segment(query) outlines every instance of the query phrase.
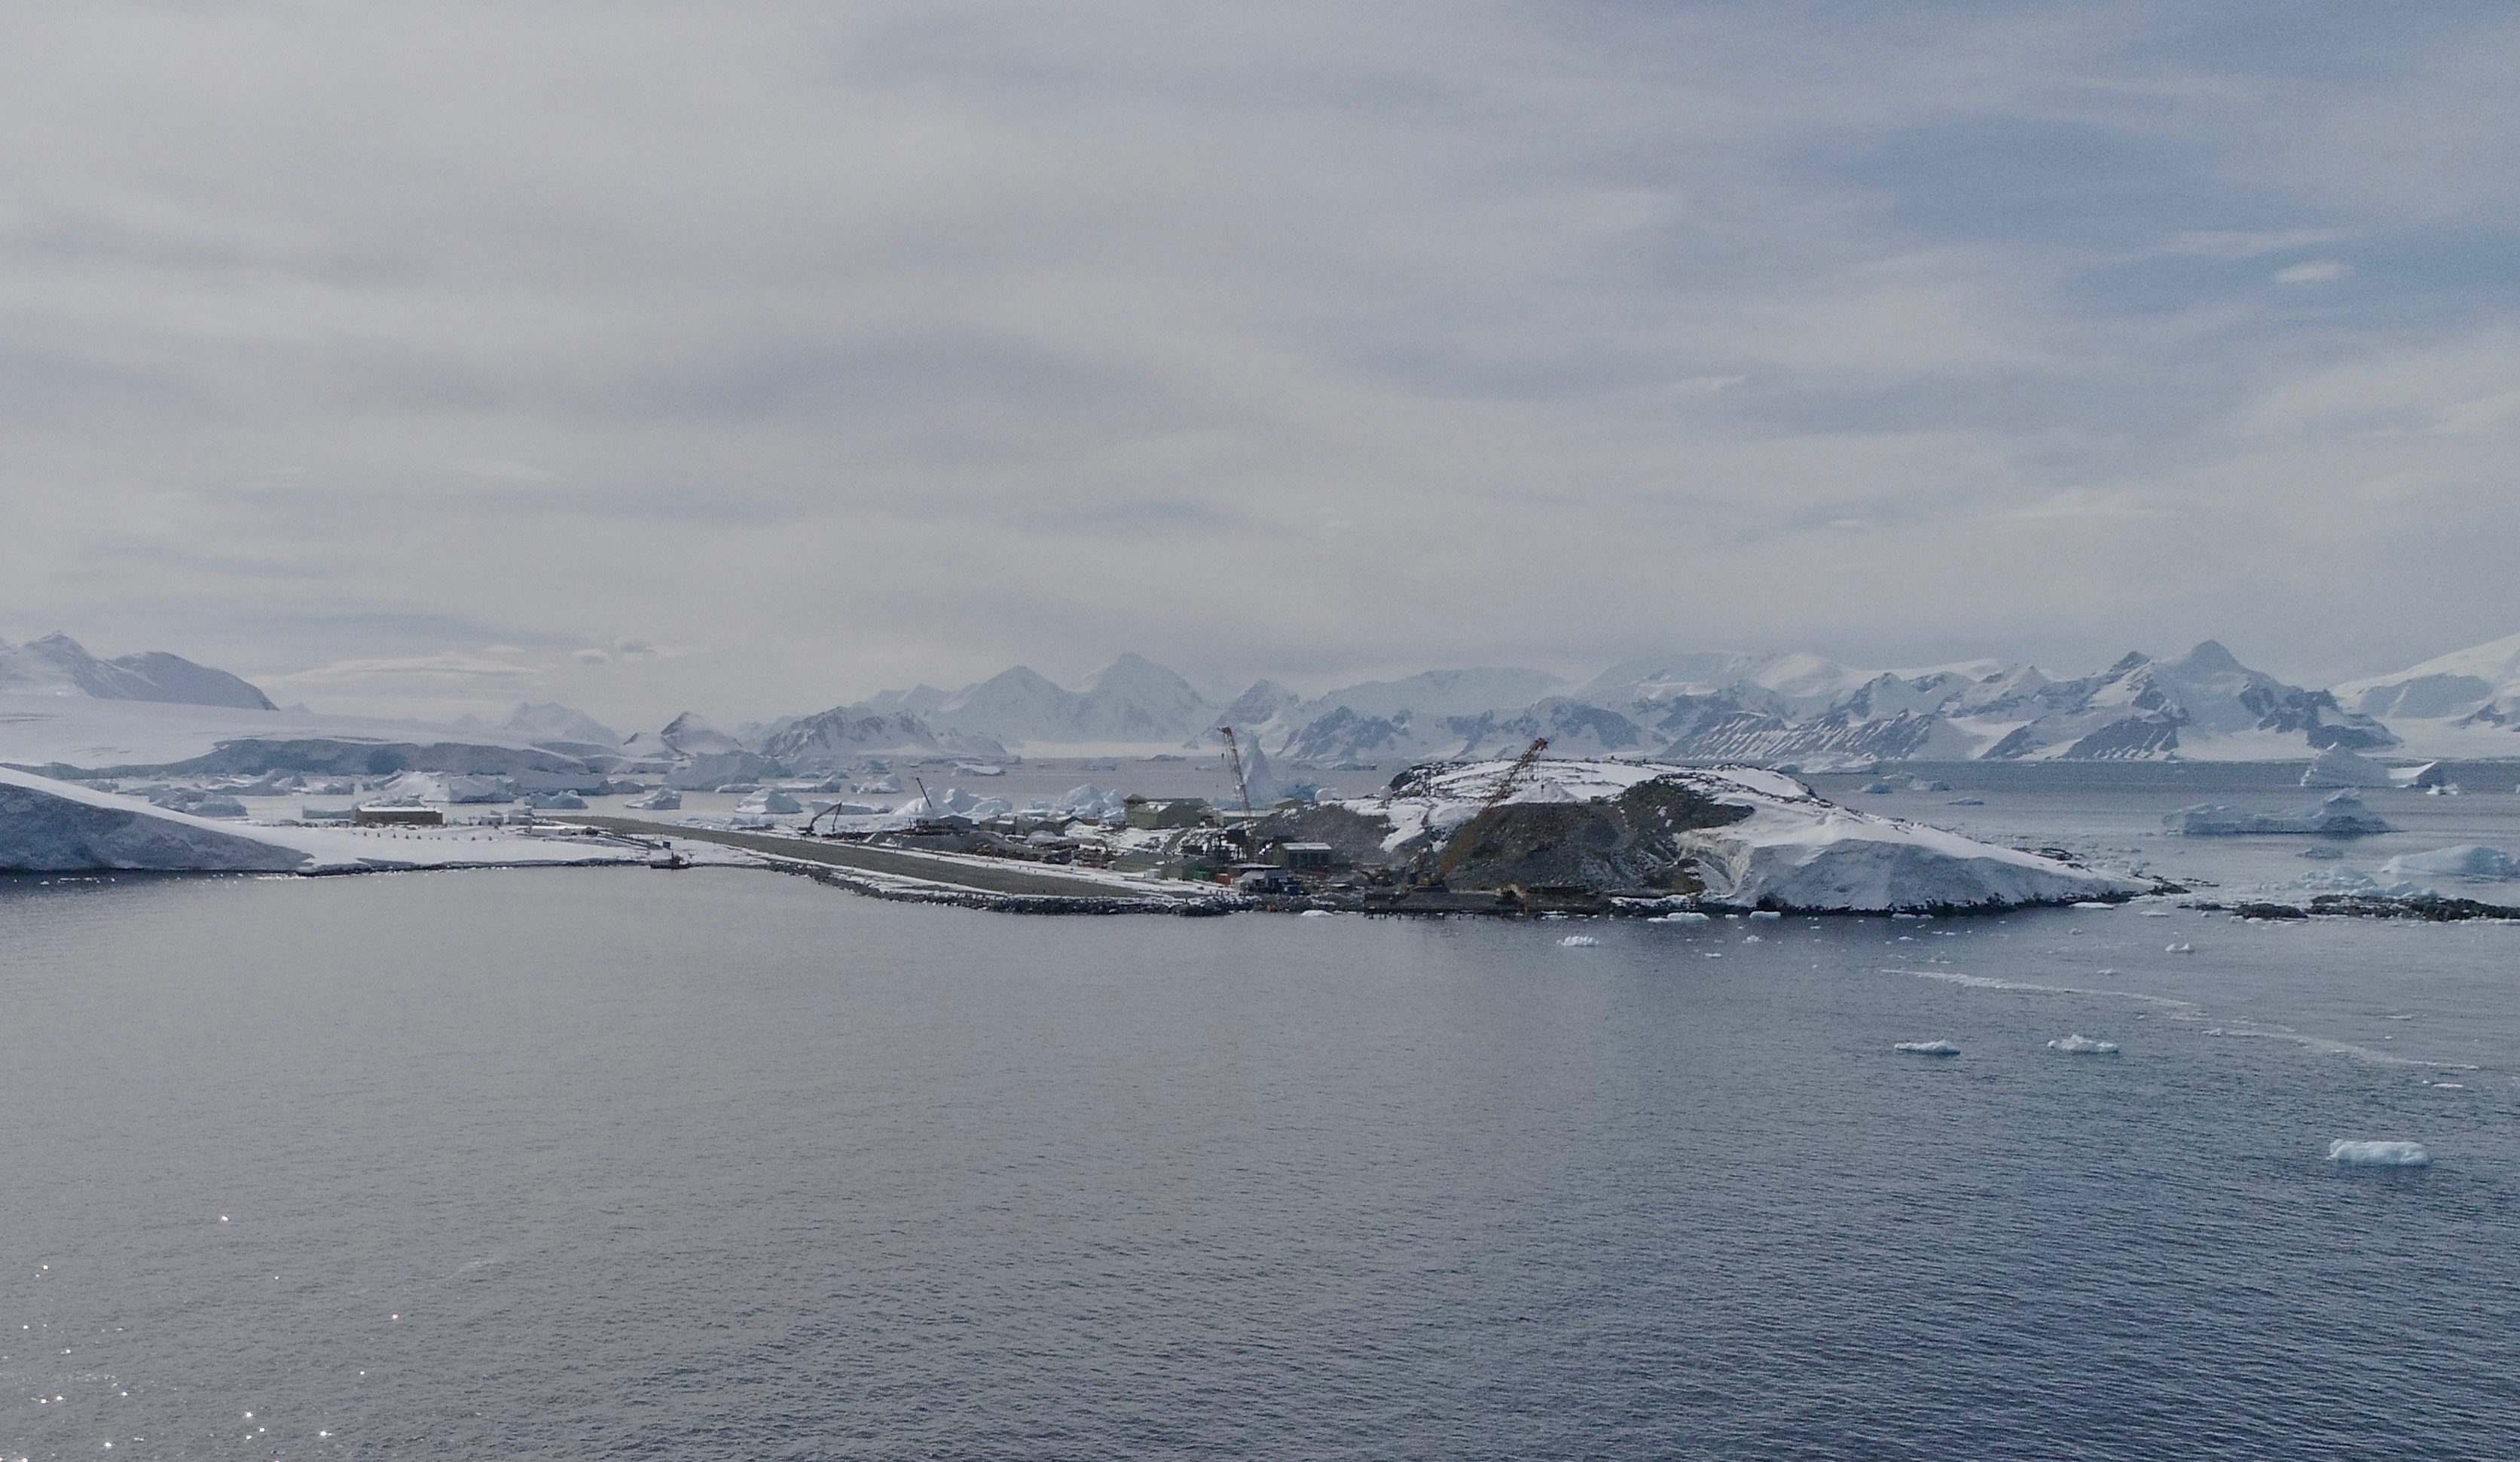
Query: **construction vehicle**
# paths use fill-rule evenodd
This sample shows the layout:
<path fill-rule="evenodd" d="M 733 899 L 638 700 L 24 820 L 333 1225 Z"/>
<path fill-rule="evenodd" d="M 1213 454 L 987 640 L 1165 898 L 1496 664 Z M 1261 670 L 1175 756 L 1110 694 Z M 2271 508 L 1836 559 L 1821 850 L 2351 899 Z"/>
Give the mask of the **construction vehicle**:
<path fill-rule="evenodd" d="M 1550 743 L 1545 736 L 1535 738 L 1507 771 L 1476 813 L 1453 833 L 1437 865 L 1429 877 L 1418 886 L 1429 891 L 1445 889 L 1447 879 L 1477 840 L 1473 833 L 1510 795 Z"/>

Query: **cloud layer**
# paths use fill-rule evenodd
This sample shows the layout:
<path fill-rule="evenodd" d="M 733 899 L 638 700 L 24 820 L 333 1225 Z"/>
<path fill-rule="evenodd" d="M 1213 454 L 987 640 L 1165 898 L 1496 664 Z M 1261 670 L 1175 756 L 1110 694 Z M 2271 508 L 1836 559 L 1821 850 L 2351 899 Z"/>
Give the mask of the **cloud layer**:
<path fill-rule="evenodd" d="M 765 715 L 1025 661 L 1069 679 L 1129 648 L 1215 677 L 1320 681 L 1457 662 L 1585 668 L 1654 648 L 1811 646 L 1862 661 L 2033 653 L 2066 668 L 2212 634 L 2296 679 L 2338 678 L 2507 633 L 2520 421 L 2520 292 L 2508 269 L 2520 185 L 2500 115 L 2520 77 L 2520 32 L 2501 8 L 1878 6 L 1276 6 L 1231 15 L 1150 5 L 437 6 L 400 11 L 101 4 L 0 21 L 0 629 L 188 652 L 347 710 L 560 695 L 634 726 L 684 704 Z"/>

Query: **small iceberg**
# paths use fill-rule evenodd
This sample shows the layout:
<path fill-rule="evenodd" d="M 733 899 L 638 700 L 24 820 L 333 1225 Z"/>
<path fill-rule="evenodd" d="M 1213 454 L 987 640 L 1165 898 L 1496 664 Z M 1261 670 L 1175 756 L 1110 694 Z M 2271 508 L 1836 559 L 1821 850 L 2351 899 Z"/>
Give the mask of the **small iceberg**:
<path fill-rule="evenodd" d="M 2046 1042 L 2048 1049 L 2068 1054 L 2116 1055 L 2121 1052 L 2118 1043 L 2084 1037 L 2077 1033 Z"/>
<path fill-rule="evenodd" d="M 2421 853 L 2397 856 L 2380 864 L 2381 875 L 2401 878 L 2410 875 L 2452 877 L 2472 881 L 2499 881 L 2520 877 L 2520 861 L 2500 849 L 2480 845 L 2461 845 Z"/>
<path fill-rule="evenodd" d="M 1652 922 L 1691 924 L 1704 924 L 1712 921 L 1712 915 L 1704 912 L 1691 910 L 1679 910 L 1646 920 Z"/>
<path fill-rule="evenodd" d="M 2390 824 L 2367 809 L 2352 789 L 2334 791 L 2318 805 L 2275 813 L 2244 811 L 2222 805 L 2198 804 L 2166 816 L 2162 821 L 2180 835 L 2188 837 L 2297 834 L 2336 837 L 2354 837 L 2392 831 Z"/>
<path fill-rule="evenodd" d="M 2301 787 L 2318 789 L 2370 787 L 2385 788 L 2395 784 L 2389 768 L 2341 747 L 2331 747 L 2313 761 L 2300 779 Z"/>
<path fill-rule="evenodd" d="M 1299 916 L 1307 918 L 1325 918 L 1334 916 L 1335 910 L 1317 908 L 1308 908 L 1301 911 Z"/>
<path fill-rule="evenodd" d="M 2341 1167 L 2429 1167 L 2432 1160 L 2427 1148 L 2420 1142 L 2401 1140 L 2360 1140 L 2338 1139 L 2330 1142 L 2327 1160 Z"/>
<path fill-rule="evenodd" d="M 669 788 L 660 787 L 625 804 L 628 809 L 647 811 L 664 811 L 679 810 L 682 806 L 682 798 L 679 792 Z"/>
<path fill-rule="evenodd" d="M 1921 1041 L 1904 1041 L 1895 1043 L 1894 1050 L 1904 1053 L 1936 1057 L 1955 1057 L 1960 1054 L 1960 1048 L 1948 1041 L 1937 1040 Z"/>
<path fill-rule="evenodd" d="M 2165 946 L 2165 953 L 2184 954 L 2194 953 L 2194 948 L 2191 943 L 2181 942 Z"/>
<path fill-rule="evenodd" d="M 1596 937 L 1585 935 L 1569 935 L 1558 940 L 1557 944 L 1563 948 L 1597 948 L 1600 942 Z"/>

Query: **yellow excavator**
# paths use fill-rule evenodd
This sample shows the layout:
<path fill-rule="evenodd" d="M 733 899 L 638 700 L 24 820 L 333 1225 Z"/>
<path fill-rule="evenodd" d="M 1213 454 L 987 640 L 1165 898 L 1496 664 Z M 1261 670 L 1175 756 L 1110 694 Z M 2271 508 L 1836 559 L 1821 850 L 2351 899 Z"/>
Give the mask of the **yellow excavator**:
<path fill-rule="evenodd" d="M 1477 840 L 1473 833 L 1509 796 L 1550 743 L 1545 736 L 1535 738 L 1508 770 L 1474 815 L 1453 833 L 1433 872 L 1418 887 L 1428 890 L 1444 889 L 1447 879 Z"/>

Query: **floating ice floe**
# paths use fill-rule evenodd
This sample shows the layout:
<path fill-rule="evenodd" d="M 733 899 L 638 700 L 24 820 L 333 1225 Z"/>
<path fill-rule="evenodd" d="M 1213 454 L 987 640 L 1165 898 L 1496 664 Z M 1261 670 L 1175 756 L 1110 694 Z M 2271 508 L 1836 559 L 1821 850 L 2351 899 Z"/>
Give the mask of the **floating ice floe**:
<path fill-rule="evenodd" d="M 2420 1142 L 2402 1140 L 2361 1140 L 2337 1139 L 2330 1142 L 2327 1160 L 2340 1166 L 2362 1167 L 2428 1167 L 2432 1160 L 2427 1148 Z"/>
<path fill-rule="evenodd" d="M 2189 943 L 2182 942 L 2170 944 L 2165 947 L 2165 953 L 2184 954 L 2194 953 L 2194 947 Z"/>
<path fill-rule="evenodd" d="M 2048 1049 L 2069 1054 L 2099 1055 L 2115 1055 L 2121 1053 L 2118 1043 L 2084 1037 L 2076 1033 L 2046 1042 Z"/>
<path fill-rule="evenodd" d="M 1712 915 L 1704 912 L 1691 910 L 1680 910 L 1657 916 L 1647 922 L 1693 924 L 1711 923 Z"/>
<path fill-rule="evenodd" d="M 1584 935 L 1569 935 L 1558 940 L 1557 944 L 1564 948 L 1598 948 L 1600 941 L 1596 937 Z"/>
<path fill-rule="evenodd" d="M 1937 1040 L 1921 1041 L 1902 1041 L 1894 1044 L 1894 1050 L 1905 1053 L 1937 1057 L 1953 1057 L 1960 1054 L 1960 1048 L 1948 1041 Z"/>

